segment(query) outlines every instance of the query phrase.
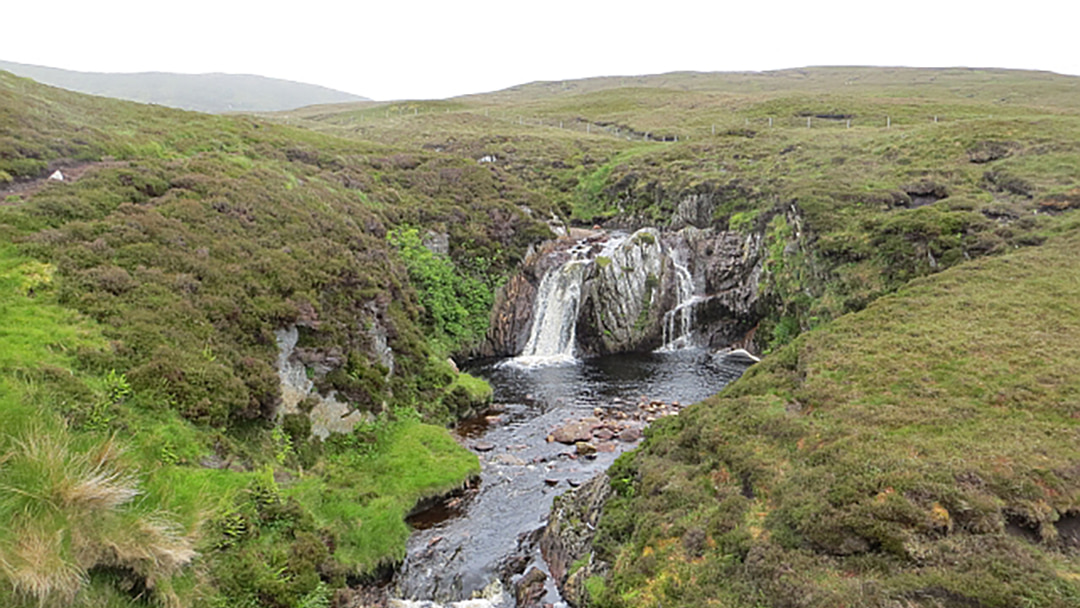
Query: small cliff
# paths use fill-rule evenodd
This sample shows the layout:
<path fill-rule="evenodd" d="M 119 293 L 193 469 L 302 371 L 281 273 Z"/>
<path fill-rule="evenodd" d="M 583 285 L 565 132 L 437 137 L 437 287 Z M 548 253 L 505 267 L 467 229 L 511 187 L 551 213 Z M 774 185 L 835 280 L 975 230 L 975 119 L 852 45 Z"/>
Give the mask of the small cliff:
<path fill-rule="evenodd" d="M 576 325 L 565 330 L 575 332 L 575 354 L 582 356 L 651 351 L 682 337 L 682 341 L 711 347 L 746 346 L 761 315 L 759 303 L 764 264 L 763 235 L 688 226 L 676 232 L 644 227 L 631 234 L 592 231 L 546 243 L 525 260 L 521 270 L 498 291 L 487 339 L 479 354 L 490 356 L 513 356 L 521 354 L 529 339 L 538 310 L 550 303 L 537 301 L 540 284 L 547 273 L 558 272 L 570 260 L 586 261 L 585 269 L 575 268 L 581 280 Z"/>

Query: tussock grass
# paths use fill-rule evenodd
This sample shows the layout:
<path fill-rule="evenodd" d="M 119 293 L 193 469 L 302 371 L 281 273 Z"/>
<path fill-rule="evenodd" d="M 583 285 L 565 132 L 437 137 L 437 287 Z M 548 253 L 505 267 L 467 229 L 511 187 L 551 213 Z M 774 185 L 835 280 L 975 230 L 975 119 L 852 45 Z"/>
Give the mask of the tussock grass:
<path fill-rule="evenodd" d="M 130 570 L 142 578 L 147 589 L 153 590 L 158 582 L 175 574 L 194 558 L 193 538 L 182 531 L 165 512 L 148 511 L 134 500 L 141 494 L 134 472 L 124 462 L 117 442 L 111 438 L 97 442 L 73 437 L 61 428 L 38 427 L 10 441 L 0 468 L 0 517 L 10 523 L 0 535 L 0 568 L 16 594 L 43 604 L 71 602 L 87 582 L 94 568 L 113 567 Z"/>

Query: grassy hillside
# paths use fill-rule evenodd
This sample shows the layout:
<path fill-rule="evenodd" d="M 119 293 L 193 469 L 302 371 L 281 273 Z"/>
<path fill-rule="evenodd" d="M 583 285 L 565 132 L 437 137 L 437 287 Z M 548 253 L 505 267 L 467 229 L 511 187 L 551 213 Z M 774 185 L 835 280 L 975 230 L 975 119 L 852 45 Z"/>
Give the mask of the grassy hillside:
<path fill-rule="evenodd" d="M 137 73 L 108 73 L 82 72 L 10 62 L 0 60 L 0 69 L 49 85 L 88 94 L 211 113 L 290 110 L 308 105 L 363 101 L 364 97 L 315 85 L 253 75 L 233 74 L 181 74 L 157 72 Z"/>
<path fill-rule="evenodd" d="M 686 202 L 704 198 L 710 226 L 763 234 L 774 252 L 766 283 L 769 302 L 759 337 L 764 345 L 783 343 L 794 334 L 861 307 L 910 280 L 970 259 L 1040 242 L 1039 233 L 1052 216 L 1080 205 L 1078 79 L 1048 73 L 955 69 L 809 68 L 752 74 L 671 74 L 634 79 L 610 78 L 526 85 L 501 92 L 443 101 L 311 108 L 272 117 L 278 120 L 341 136 L 490 159 L 557 204 L 559 213 L 581 225 L 603 224 L 614 226 L 670 225 Z"/>
<path fill-rule="evenodd" d="M 0 216 L 9 280 L 5 285 L 5 325 L 19 323 L 3 340 L 11 359 L 3 370 L 6 469 L 1 502 L 36 532 L 8 537 L 5 605 L 78 601 L 90 605 L 127 605 L 123 588 L 153 601 L 186 605 L 320 606 L 337 586 L 401 558 L 408 531 L 402 519 L 420 498 L 450 490 L 478 472 L 478 462 L 441 428 L 486 394 L 450 368 L 445 357 L 482 336 L 493 286 L 548 229 L 527 217 L 525 206 L 546 207 L 512 177 L 469 161 L 339 139 L 241 118 L 216 117 L 77 95 L 0 73 L 0 177 L 7 189 Z M 298 324 L 310 371 L 320 391 L 334 390 L 366 417 L 354 432 L 320 441 L 302 415 L 278 417 L 277 348 L 273 331 Z M 157 526 L 181 559 L 164 562 L 153 547 L 115 545 L 114 533 L 142 517 Z M 447 234 L 449 255 L 433 255 L 402 236 L 418 234 L 417 227 Z M 94 481 L 118 486 L 104 498 L 71 499 Z M 22 467 L 47 467 L 62 475 L 45 488 Z M 51 183 L 41 179 L 57 167 L 79 179 Z M 16 411 L 40 411 L 38 425 L 22 425 Z M 376 345 L 381 339 L 392 349 L 391 370 Z M 102 527 L 94 538 L 80 537 L 83 526 Z M 66 333 L 95 336 L 85 341 L 62 338 Z M 27 352 L 8 350 L 8 343 L 26 344 Z M 24 502 L 31 494 L 52 507 Z M 62 309 L 80 314 L 61 323 Z M 55 508 L 65 519 L 42 518 Z"/>
<path fill-rule="evenodd" d="M 639 606 L 894 606 L 1072 606 L 1080 602 L 1077 462 L 1080 314 L 1076 306 L 1080 277 L 1075 260 L 1080 234 L 1075 221 L 1041 247 L 964 265 L 914 283 L 856 313 L 809 333 L 754 368 L 719 395 L 651 428 L 645 448 L 622 458 L 610 473 L 617 496 L 605 509 L 596 554 L 615 563 L 611 581 L 592 581 L 596 605 Z"/>

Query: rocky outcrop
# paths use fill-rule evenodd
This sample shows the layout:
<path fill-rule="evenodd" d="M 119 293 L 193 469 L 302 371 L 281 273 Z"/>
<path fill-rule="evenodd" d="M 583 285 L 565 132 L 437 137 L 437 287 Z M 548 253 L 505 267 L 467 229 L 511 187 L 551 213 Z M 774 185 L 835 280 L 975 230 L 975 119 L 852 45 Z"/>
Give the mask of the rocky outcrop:
<path fill-rule="evenodd" d="M 544 585 L 547 577 L 542 571 L 535 567 L 531 567 L 514 585 L 514 594 L 517 608 L 536 608 L 540 606 L 545 593 Z"/>
<path fill-rule="evenodd" d="M 579 255 L 587 256 L 599 252 L 608 235 L 600 231 L 591 231 L 572 229 L 568 237 L 546 242 L 536 250 L 527 255 L 519 273 L 513 276 L 497 291 L 490 319 L 489 331 L 484 342 L 471 355 L 482 357 L 514 356 L 521 353 L 529 339 L 534 313 L 535 301 L 538 289 L 545 274 Z"/>
<path fill-rule="evenodd" d="M 696 342 L 711 348 L 742 346 L 762 315 L 759 309 L 760 284 L 764 270 L 763 259 L 764 255 L 763 238 L 758 232 L 747 235 L 731 231 L 698 230 L 690 228 L 680 231 L 679 236 L 688 248 L 689 268 L 695 284 L 702 285 L 703 297 L 696 306 L 695 329 Z"/>
<path fill-rule="evenodd" d="M 688 226 L 676 232 L 663 232 L 655 228 L 644 228 L 628 236 L 592 231 L 580 235 L 580 240 L 562 239 L 547 244 L 527 260 L 519 274 L 511 278 L 497 295 L 486 346 L 478 355 L 513 356 L 521 354 L 530 340 L 533 319 L 538 316 L 538 292 L 544 276 L 574 259 L 574 280 L 581 280 L 576 322 L 572 325 L 576 356 L 591 356 L 622 352 L 652 351 L 683 335 L 679 345 L 693 343 L 711 347 L 742 346 L 759 319 L 759 285 L 763 270 L 764 249 L 761 235 Z"/>
<path fill-rule="evenodd" d="M 348 433 L 361 421 L 365 419 L 365 414 L 337 399 L 333 392 L 324 397 L 314 390 L 314 382 L 308 377 L 306 365 L 296 360 L 295 354 L 299 333 L 296 325 L 275 332 L 279 353 L 277 364 L 282 399 L 278 414 L 289 414 L 306 413 L 311 421 L 311 433 L 324 440 L 331 432 Z M 383 356 L 389 357 L 392 364 L 388 346 Z M 383 341 L 385 347 L 385 335 Z"/>
<path fill-rule="evenodd" d="M 559 589 L 564 600 L 573 606 L 584 606 L 588 600 L 584 582 L 591 576 L 602 575 L 608 571 L 609 565 L 595 558 L 592 552 L 592 543 L 604 504 L 611 495 L 612 491 L 607 474 L 600 474 L 576 489 L 570 491 L 555 499 L 549 519 L 540 540 L 541 552 L 556 585 Z"/>
<path fill-rule="evenodd" d="M 662 302 L 661 278 L 670 263 L 666 258 L 658 230 L 649 228 L 640 230 L 612 249 L 610 257 L 600 256 L 595 259 L 585 280 L 577 327 L 578 345 L 583 355 L 596 355 L 620 352 L 650 350 L 662 345 L 662 319 L 665 308 Z"/>
<path fill-rule="evenodd" d="M 497 293 L 490 321 L 490 327 L 486 342 L 478 354 L 482 356 L 503 356 L 514 355 L 521 352 L 527 342 L 532 321 L 533 308 L 538 286 L 531 281 L 526 273 L 520 273 L 511 277 Z"/>
<path fill-rule="evenodd" d="M 685 227 L 708 228 L 713 224 L 713 215 L 716 205 L 714 195 L 710 192 L 688 194 L 679 200 L 671 221 L 670 228 L 676 231 Z"/>

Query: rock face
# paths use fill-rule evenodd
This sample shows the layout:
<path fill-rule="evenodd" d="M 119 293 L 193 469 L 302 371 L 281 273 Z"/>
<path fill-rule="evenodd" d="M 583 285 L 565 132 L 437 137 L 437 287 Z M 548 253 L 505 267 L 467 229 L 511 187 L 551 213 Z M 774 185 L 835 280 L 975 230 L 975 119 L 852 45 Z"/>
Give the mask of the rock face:
<path fill-rule="evenodd" d="M 596 257 L 585 282 L 577 327 L 578 343 L 584 355 L 591 355 L 653 349 L 661 345 L 663 307 L 661 303 L 661 278 L 664 273 L 666 259 L 658 229 L 648 228 L 637 231 L 613 250 L 610 257 Z"/>
<path fill-rule="evenodd" d="M 552 576 L 564 599 L 573 606 L 586 605 L 587 598 L 584 583 L 589 577 L 606 573 L 609 565 L 593 558 L 591 547 L 603 506 L 612 492 L 607 474 L 602 474 L 555 499 L 549 520 L 540 540 L 541 552 Z M 572 572 L 573 565 L 585 563 Z"/>
<path fill-rule="evenodd" d="M 521 353 L 529 339 L 538 287 L 546 273 L 572 259 L 571 249 L 578 246 L 591 247 L 590 243 L 597 235 L 590 232 L 578 240 L 564 238 L 547 242 L 536 251 L 529 254 L 523 264 L 521 272 L 513 276 L 497 291 L 490 318 L 490 326 L 486 339 L 473 355 L 482 357 L 501 356 L 513 356 Z"/>
<path fill-rule="evenodd" d="M 757 308 L 759 301 L 759 287 L 764 269 L 763 264 L 764 251 L 762 235 L 755 233 L 747 235 L 731 231 L 698 230 L 689 227 L 678 233 L 688 250 L 689 268 L 695 283 L 702 285 L 704 295 L 696 308 L 696 332 L 701 344 L 714 348 L 741 344 L 761 316 Z"/>
<path fill-rule="evenodd" d="M 305 366 L 294 359 L 294 353 L 299 337 L 296 325 L 275 332 L 279 353 L 277 368 L 279 376 L 282 401 L 279 412 L 283 414 L 294 414 L 302 411 L 301 404 L 310 399 L 316 401 L 308 413 L 313 434 L 325 440 L 331 432 L 348 433 L 361 421 L 365 419 L 365 415 L 336 398 L 333 393 L 325 397 L 320 396 L 314 389 L 314 383 L 308 378 Z"/>
<path fill-rule="evenodd" d="M 517 354 L 523 349 L 528 339 L 537 288 L 523 273 L 513 276 L 497 293 L 490 322 L 490 326 L 486 347 L 481 354 L 488 356 L 503 356 Z"/>
<path fill-rule="evenodd" d="M 700 228 L 707 228 L 713 224 L 713 213 L 716 205 L 712 193 L 695 193 L 684 196 L 677 205 L 671 221 L 671 228 L 678 229 L 688 226 Z"/>
<path fill-rule="evenodd" d="M 545 593 L 544 584 L 547 578 L 545 574 L 536 567 L 532 567 L 526 573 L 514 586 L 515 599 L 517 608 L 535 608 L 540 606 Z"/>
<path fill-rule="evenodd" d="M 630 235 L 610 235 L 600 231 L 576 231 L 577 241 L 568 238 L 548 243 L 526 261 L 520 273 L 510 279 L 497 295 L 486 345 L 478 354 L 490 356 L 515 356 L 521 354 L 530 340 L 534 319 L 542 317 L 547 305 L 538 290 L 546 274 L 557 271 L 572 260 L 580 286 L 576 322 L 573 326 L 574 354 L 579 357 L 625 352 L 642 352 L 694 343 L 708 347 L 743 346 L 760 317 L 758 288 L 763 272 L 764 249 L 761 235 L 699 228 L 689 225 L 676 232 L 663 232 L 655 228 L 644 228 Z M 693 202 L 708 207 L 708 200 Z"/>

